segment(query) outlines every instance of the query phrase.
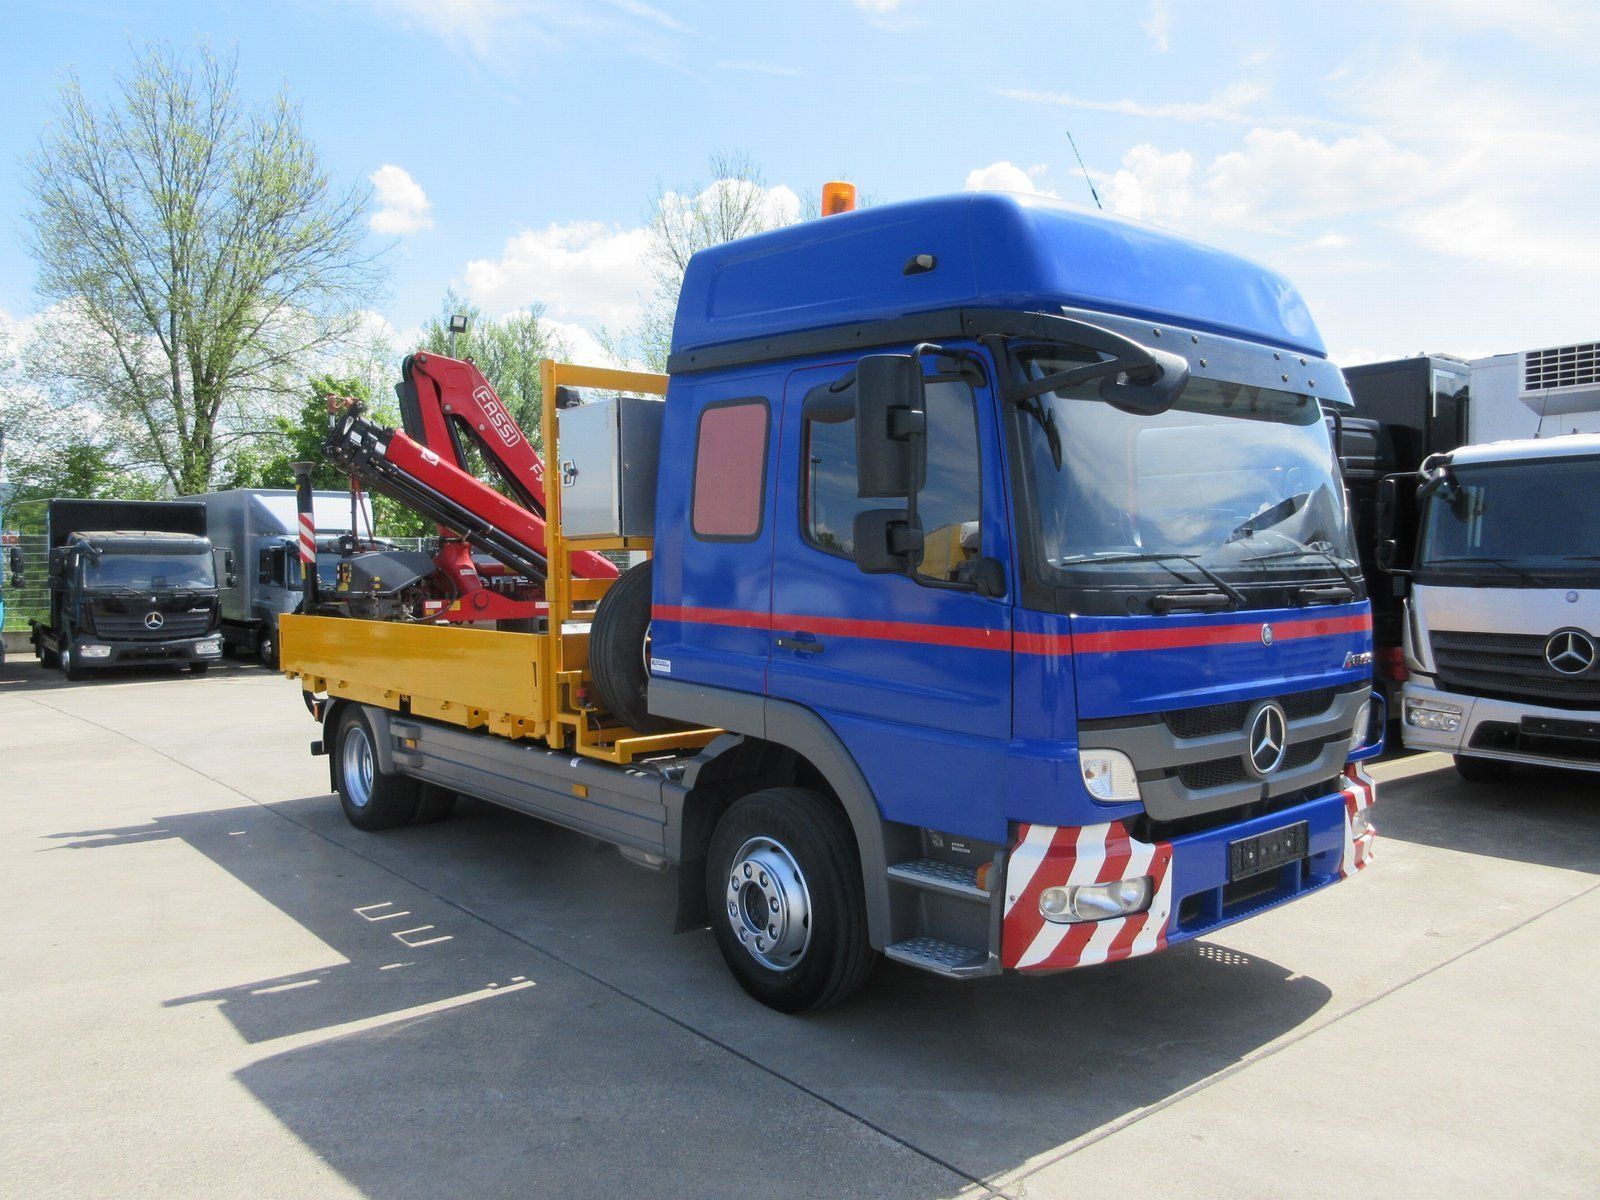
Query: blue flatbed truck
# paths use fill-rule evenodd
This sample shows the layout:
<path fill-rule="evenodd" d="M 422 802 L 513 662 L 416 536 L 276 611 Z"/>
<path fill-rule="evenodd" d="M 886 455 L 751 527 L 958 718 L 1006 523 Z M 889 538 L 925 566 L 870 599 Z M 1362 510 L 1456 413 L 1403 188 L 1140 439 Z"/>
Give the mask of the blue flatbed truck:
<path fill-rule="evenodd" d="M 346 815 L 369 829 L 437 814 L 440 795 L 471 794 L 613 841 L 634 861 L 678 868 L 678 928 L 712 927 L 730 970 L 757 1000 L 791 1012 L 831 1005 L 860 987 L 878 954 L 952 978 L 1052 971 L 1153 953 L 1351 876 L 1371 858 L 1373 786 L 1360 763 L 1380 752 L 1384 714 L 1372 694 L 1371 622 L 1328 421 L 1351 401 L 1299 294 L 1276 272 L 1167 232 L 1032 197 L 974 193 L 844 213 L 706 250 L 691 260 L 682 290 L 659 427 L 650 536 L 567 537 L 552 488 L 548 620 L 524 633 L 299 617 L 285 619 L 282 665 L 305 689 Z M 579 547 L 643 549 L 651 557 L 602 590 L 562 566 Z M 577 425 L 549 411 L 543 443 L 571 484 L 589 469 L 564 457 Z M 546 364 L 546 388 L 617 385 L 606 373 Z"/>

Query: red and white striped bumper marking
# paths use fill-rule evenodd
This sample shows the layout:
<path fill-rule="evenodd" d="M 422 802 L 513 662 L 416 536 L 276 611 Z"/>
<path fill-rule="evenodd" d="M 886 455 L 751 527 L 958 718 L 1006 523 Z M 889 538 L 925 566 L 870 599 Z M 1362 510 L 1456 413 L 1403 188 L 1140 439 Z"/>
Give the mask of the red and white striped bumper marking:
<path fill-rule="evenodd" d="M 1376 799 L 1375 784 L 1358 762 L 1347 765 L 1345 776 L 1345 785 L 1341 791 L 1345 806 L 1344 826 L 1345 830 L 1345 847 L 1340 869 L 1342 878 L 1347 878 L 1368 865 L 1372 859 L 1376 832 L 1371 826 L 1358 837 L 1354 831 L 1354 814 L 1370 807 Z"/>
<path fill-rule="evenodd" d="M 1171 844 L 1164 842 L 1149 844 L 1134 840 L 1120 821 L 1078 828 L 1023 825 L 1008 860 L 1002 938 L 1002 966 L 1025 970 L 1053 970 L 1105 962 L 1151 953 L 1166 946 L 1166 927 L 1171 913 Z M 1039 909 L 1039 896 L 1046 888 L 1110 882 L 1152 875 L 1154 896 L 1147 912 L 1095 922 L 1059 923 L 1046 921 Z"/>
<path fill-rule="evenodd" d="M 309 513 L 300 513 L 299 518 L 299 548 L 301 561 L 308 564 L 314 563 L 316 559 L 316 549 L 314 516 Z"/>

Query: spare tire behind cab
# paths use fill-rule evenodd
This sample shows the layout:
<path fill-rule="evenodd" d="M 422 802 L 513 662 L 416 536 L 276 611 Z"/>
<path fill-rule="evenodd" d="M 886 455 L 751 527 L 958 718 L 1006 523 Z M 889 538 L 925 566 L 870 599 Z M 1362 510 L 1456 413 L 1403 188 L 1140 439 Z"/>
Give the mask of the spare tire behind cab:
<path fill-rule="evenodd" d="M 591 627 L 588 654 L 590 675 L 600 702 L 619 720 L 640 733 L 663 732 L 683 727 L 680 723 L 652 716 L 647 707 L 648 649 L 653 583 L 651 561 L 645 561 L 624 572 L 599 601 Z"/>

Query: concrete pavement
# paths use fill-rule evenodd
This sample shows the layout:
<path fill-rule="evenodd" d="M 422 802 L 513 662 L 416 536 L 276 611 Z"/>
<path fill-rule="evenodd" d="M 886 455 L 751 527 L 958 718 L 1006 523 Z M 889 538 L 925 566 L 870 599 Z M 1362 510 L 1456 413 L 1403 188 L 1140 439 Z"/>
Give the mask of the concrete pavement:
<path fill-rule="evenodd" d="M 15 1195 L 719 1196 L 1258 1195 L 1589 1193 L 1600 1169 L 1594 999 L 1600 956 L 1587 933 L 1600 909 L 1600 785 L 1595 778 L 1526 772 L 1506 789 L 1465 785 L 1437 755 L 1380 765 L 1379 859 L 1358 879 L 1153 958 L 1042 979 L 1003 978 L 958 986 L 886 964 L 854 1002 L 812 1018 L 786 1018 L 751 1003 L 726 974 L 708 934 L 671 935 L 671 877 L 644 872 L 588 840 L 475 802 L 440 824 L 368 836 L 347 827 L 306 744 L 316 733 L 290 683 L 237 666 L 203 678 L 138 676 L 71 685 L 16 659 L 0 676 L 0 869 L 9 909 L 0 939 L 2 1182 Z"/>

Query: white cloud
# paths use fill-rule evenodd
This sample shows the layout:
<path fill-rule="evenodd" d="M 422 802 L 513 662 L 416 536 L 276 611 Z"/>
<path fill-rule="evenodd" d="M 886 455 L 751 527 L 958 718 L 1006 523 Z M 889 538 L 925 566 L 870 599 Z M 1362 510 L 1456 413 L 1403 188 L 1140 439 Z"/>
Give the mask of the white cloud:
<path fill-rule="evenodd" d="M 1205 186 L 1212 218 L 1219 224 L 1241 226 L 1288 226 L 1363 211 L 1389 209 L 1411 202 L 1434 185 L 1429 162 L 1419 154 L 1401 150 L 1381 134 L 1370 130 L 1326 142 L 1288 129 L 1253 128 L 1239 149 L 1219 155 L 1207 168 Z"/>
<path fill-rule="evenodd" d="M 1042 164 L 1025 170 L 1007 161 L 1000 161 L 983 168 L 973 170 L 967 175 L 964 186 L 965 191 L 1003 191 L 1036 194 L 1053 197 L 1056 193 L 1039 187 L 1035 179 L 1047 169 Z"/>
<path fill-rule="evenodd" d="M 1169 38 L 1171 22 L 1171 12 L 1164 0 L 1152 0 L 1149 16 L 1141 22 L 1141 27 L 1154 43 L 1158 53 L 1167 53 L 1170 48 Z"/>
<path fill-rule="evenodd" d="M 552 334 L 560 341 L 566 361 L 583 366 L 612 366 L 612 359 L 590 329 L 578 324 L 541 318 L 541 326 Z"/>
<path fill-rule="evenodd" d="M 1187 227 L 1193 206 L 1194 156 L 1186 151 L 1163 152 L 1153 145 L 1141 143 L 1124 154 L 1121 166 L 1109 179 L 1103 177 L 1100 189 L 1105 205 L 1112 211 L 1122 215 L 1179 228 Z"/>
<path fill-rule="evenodd" d="M 868 13 L 879 15 L 887 14 L 900 8 L 907 0 L 852 0 L 856 7 Z"/>
<path fill-rule="evenodd" d="M 1584 54 L 1590 53 L 1595 38 L 1600 36 L 1600 8 L 1590 0 L 1403 0 L 1404 6 L 1416 10 L 1424 20 L 1450 30 L 1497 31 L 1534 43 L 1542 49 Z"/>
<path fill-rule="evenodd" d="M 538 301 L 554 319 L 614 327 L 626 326 L 638 317 L 640 295 L 648 285 L 643 260 L 649 239 L 644 228 L 623 229 L 597 222 L 570 222 L 520 232 L 507 240 L 497 258 L 468 261 L 459 282 L 466 295 L 496 317 Z"/>
<path fill-rule="evenodd" d="M 432 204 L 422 188 L 406 170 L 393 164 L 384 164 L 369 177 L 375 189 L 378 208 L 368 221 L 373 232 L 384 235 L 406 235 L 433 228 Z"/>
<path fill-rule="evenodd" d="M 451 47 L 485 59 L 494 56 L 503 39 L 507 23 L 517 16 L 517 6 L 509 0 L 452 0 L 448 3 L 437 0 L 369 0 L 378 14 L 424 32 Z"/>
<path fill-rule="evenodd" d="M 800 76 L 800 69 L 790 66 L 760 61 L 740 60 L 742 61 L 718 61 L 715 65 L 715 69 L 719 70 L 788 77 Z"/>
<path fill-rule="evenodd" d="M 1019 89 L 1002 89 L 998 94 L 1004 97 L 1031 103 L 1044 104 L 1147 118 L 1176 120 L 1182 122 L 1234 124 L 1254 124 L 1260 119 L 1247 111 L 1270 94 L 1266 86 L 1247 81 L 1235 81 L 1204 101 L 1150 104 L 1130 99 L 1095 101 L 1060 92 Z"/>

